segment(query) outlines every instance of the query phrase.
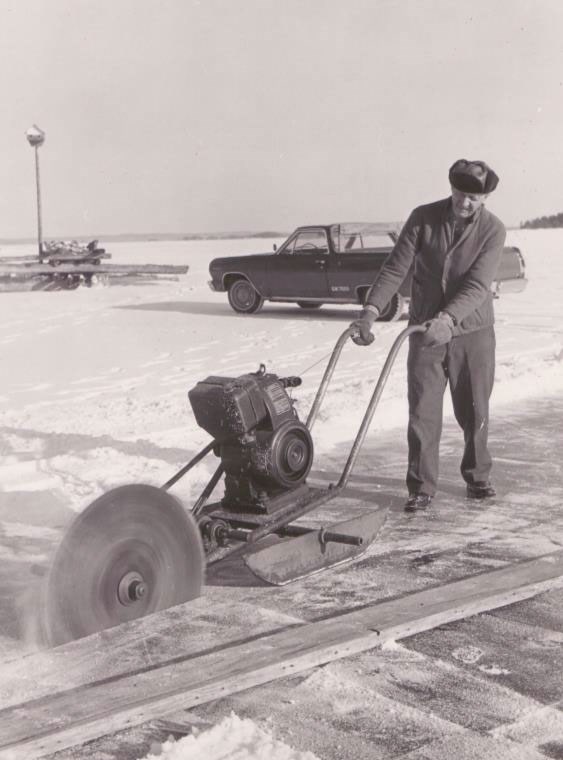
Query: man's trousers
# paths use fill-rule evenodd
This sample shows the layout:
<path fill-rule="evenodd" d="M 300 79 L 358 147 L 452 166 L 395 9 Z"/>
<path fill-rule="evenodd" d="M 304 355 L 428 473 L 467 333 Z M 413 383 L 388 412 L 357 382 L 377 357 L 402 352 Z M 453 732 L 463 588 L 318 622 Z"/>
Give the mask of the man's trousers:
<path fill-rule="evenodd" d="M 408 493 L 422 492 L 432 496 L 436 493 L 439 471 L 439 447 L 442 428 L 444 389 L 449 382 L 455 416 L 464 434 L 465 447 L 461 463 L 461 474 L 468 484 L 488 482 L 492 462 L 487 446 L 489 414 L 489 401 L 494 381 L 495 355 L 495 329 L 491 326 L 453 338 L 448 344 L 430 348 L 423 345 L 423 334 L 417 333 L 410 336 L 408 360 L 408 391 L 409 413 L 408 438 L 409 453 L 407 477 Z"/>

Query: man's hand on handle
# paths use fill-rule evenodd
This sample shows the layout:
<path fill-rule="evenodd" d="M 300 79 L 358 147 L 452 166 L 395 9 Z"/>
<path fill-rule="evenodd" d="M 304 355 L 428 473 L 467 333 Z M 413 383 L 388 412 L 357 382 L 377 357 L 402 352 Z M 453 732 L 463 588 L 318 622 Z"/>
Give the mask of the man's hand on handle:
<path fill-rule="evenodd" d="M 451 315 L 446 312 L 440 312 L 437 317 L 425 323 L 427 330 L 422 336 L 423 345 L 427 347 L 434 347 L 446 344 L 450 341 L 453 336 L 454 321 Z"/>
<path fill-rule="evenodd" d="M 366 346 L 372 343 L 374 339 L 374 335 L 371 331 L 373 324 L 379 316 L 379 310 L 375 307 L 371 305 L 366 305 L 358 319 L 351 323 L 350 327 L 357 330 L 356 334 L 352 336 L 352 341 L 358 345 Z"/>

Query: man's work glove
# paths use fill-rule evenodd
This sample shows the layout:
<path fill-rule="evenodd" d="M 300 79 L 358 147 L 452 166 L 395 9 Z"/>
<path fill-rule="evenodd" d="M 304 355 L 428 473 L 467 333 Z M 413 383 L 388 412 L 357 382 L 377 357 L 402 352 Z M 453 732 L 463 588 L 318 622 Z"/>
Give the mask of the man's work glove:
<path fill-rule="evenodd" d="M 453 338 L 454 321 L 451 315 L 446 312 L 440 312 L 437 316 L 424 324 L 427 328 L 426 332 L 422 334 L 422 342 L 425 347 L 434 347 L 446 344 Z"/>
<path fill-rule="evenodd" d="M 371 331 L 372 326 L 379 316 L 379 310 L 375 307 L 368 304 L 364 308 L 359 318 L 350 324 L 350 328 L 356 328 L 358 334 L 352 335 L 352 341 L 358 345 L 366 346 L 372 343 L 374 339 L 374 336 Z"/>

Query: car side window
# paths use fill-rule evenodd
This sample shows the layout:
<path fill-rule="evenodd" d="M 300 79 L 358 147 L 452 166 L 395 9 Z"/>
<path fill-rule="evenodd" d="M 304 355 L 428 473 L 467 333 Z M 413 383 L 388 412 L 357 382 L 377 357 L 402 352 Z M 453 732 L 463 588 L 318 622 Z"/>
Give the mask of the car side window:
<path fill-rule="evenodd" d="M 350 234 L 345 237 L 344 242 L 343 249 L 346 253 L 347 251 L 362 250 L 363 246 L 362 236 L 358 234 Z"/>
<path fill-rule="evenodd" d="M 388 234 L 383 234 L 379 229 L 371 230 L 364 225 L 360 228 L 354 229 L 355 225 L 343 225 L 338 231 L 338 235 L 333 232 L 333 242 L 335 251 L 340 254 L 354 253 L 368 251 L 388 251 L 391 247 L 390 243 L 395 241 L 389 239 Z"/>
<path fill-rule="evenodd" d="M 315 254 L 328 254 L 328 245 L 326 232 L 320 229 L 318 230 L 306 230 L 297 234 L 294 241 L 293 252 L 300 255 Z"/>
<path fill-rule="evenodd" d="M 286 241 L 280 249 L 278 249 L 277 253 L 289 254 L 293 254 L 296 237 L 292 236 Z"/>

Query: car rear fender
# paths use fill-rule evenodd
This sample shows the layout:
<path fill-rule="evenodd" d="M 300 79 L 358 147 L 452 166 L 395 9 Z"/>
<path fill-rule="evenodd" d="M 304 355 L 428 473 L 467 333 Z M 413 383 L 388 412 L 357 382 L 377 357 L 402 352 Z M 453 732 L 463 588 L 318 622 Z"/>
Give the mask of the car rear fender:
<path fill-rule="evenodd" d="M 520 249 L 514 246 L 504 247 L 495 279 L 499 281 L 510 279 L 518 279 L 525 277 L 525 261 Z"/>
<path fill-rule="evenodd" d="M 412 266 L 397 292 L 405 299 L 409 299 L 411 294 L 412 276 Z M 366 284 L 364 283 L 355 288 L 359 304 L 363 304 L 372 283 Z"/>
<path fill-rule="evenodd" d="M 359 304 L 363 305 L 368 292 L 371 285 L 363 284 L 356 287 L 355 289 L 357 300 Z"/>

